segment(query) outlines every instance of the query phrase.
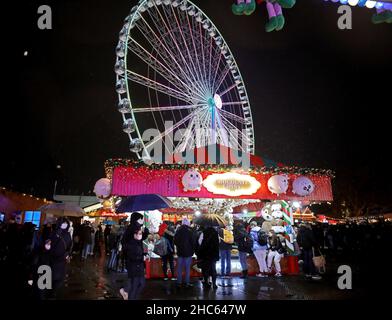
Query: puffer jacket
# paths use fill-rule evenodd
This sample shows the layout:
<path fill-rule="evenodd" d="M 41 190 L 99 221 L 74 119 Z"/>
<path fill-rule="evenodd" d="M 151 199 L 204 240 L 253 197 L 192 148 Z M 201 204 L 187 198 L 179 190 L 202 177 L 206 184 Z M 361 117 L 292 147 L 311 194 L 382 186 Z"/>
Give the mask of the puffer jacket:
<path fill-rule="evenodd" d="M 127 244 L 126 265 L 127 269 L 129 278 L 134 277 L 144 276 L 144 254 L 141 240 L 130 239 Z"/>
<path fill-rule="evenodd" d="M 253 241 L 253 251 L 262 250 L 267 250 L 267 245 L 260 245 L 258 241 L 258 233 L 261 229 L 260 227 L 256 226 L 257 227 L 253 227 L 250 232 L 250 235 Z"/>

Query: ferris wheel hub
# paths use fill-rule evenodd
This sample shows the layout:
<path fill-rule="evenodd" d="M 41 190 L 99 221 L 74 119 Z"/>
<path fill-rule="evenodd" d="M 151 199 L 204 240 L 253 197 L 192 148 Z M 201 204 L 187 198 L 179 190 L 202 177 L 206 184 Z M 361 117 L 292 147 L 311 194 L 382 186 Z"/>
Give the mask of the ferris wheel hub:
<path fill-rule="evenodd" d="M 216 94 L 215 93 L 214 97 L 209 98 L 207 102 L 208 106 L 211 108 L 215 108 L 222 109 L 223 104 L 220 95 Z"/>

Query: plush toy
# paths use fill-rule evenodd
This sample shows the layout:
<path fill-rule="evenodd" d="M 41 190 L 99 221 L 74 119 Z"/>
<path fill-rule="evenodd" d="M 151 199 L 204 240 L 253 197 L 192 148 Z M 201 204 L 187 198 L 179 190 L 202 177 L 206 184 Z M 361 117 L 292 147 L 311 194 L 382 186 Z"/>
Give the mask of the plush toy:
<path fill-rule="evenodd" d="M 238 15 L 244 15 L 242 14 L 248 15 L 252 14 L 255 10 L 256 8 L 256 4 L 255 0 L 236 0 L 236 4 L 232 4 L 232 10 L 233 14 Z"/>
<path fill-rule="evenodd" d="M 271 214 L 271 209 L 269 204 L 268 204 L 264 207 L 263 208 L 261 214 L 264 220 L 262 224 L 262 230 L 268 233 L 271 229 L 273 225 L 272 222 L 273 218 Z"/>
<path fill-rule="evenodd" d="M 285 19 L 283 15 L 282 8 L 291 8 L 296 4 L 296 0 L 236 0 L 236 4 L 232 4 L 232 10 L 233 14 L 238 15 L 251 15 L 255 11 L 256 7 L 256 1 L 259 5 L 265 2 L 269 18 L 269 21 L 266 23 L 265 28 L 266 32 L 279 31 L 283 29 L 285 23 Z"/>
<path fill-rule="evenodd" d="M 314 190 L 315 187 L 313 182 L 308 178 L 304 176 L 300 176 L 295 179 L 293 183 L 293 193 L 296 194 L 300 196 L 307 196 L 311 194 Z"/>
<path fill-rule="evenodd" d="M 387 23 L 392 23 L 392 12 L 391 10 L 383 9 L 376 9 L 376 13 L 372 15 L 372 21 L 374 24 Z"/>
<path fill-rule="evenodd" d="M 271 193 L 278 194 L 286 193 L 286 192 L 288 188 L 288 176 L 286 175 L 272 175 L 268 180 L 267 184 L 269 189 Z"/>
<path fill-rule="evenodd" d="M 184 191 L 200 191 L 201 189 L 202 184 L 203 180 L 201 175 L 197 170 L 193 169 L 189 169 L 184 175 L 182 178 L 182 182 L 184 189 Z"/>
<path fill-rule="evenodd" d="M 257 3 L 260 4 L 265 1 L 268 14 L 269 20 L 266 24 L 265 27 L 266 32 L 279 31 L 283 29 L 285 23 L 285 19 L 283 13 L 282 8 L 292 8 L 295 4 L 297 0 L 257 0 Z"/>

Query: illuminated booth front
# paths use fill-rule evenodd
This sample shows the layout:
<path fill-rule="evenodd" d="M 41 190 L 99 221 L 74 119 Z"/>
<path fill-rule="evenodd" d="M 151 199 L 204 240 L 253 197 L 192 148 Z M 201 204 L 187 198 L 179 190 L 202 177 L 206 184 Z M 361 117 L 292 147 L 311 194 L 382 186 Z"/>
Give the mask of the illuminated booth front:
<path fill-rule="evenodd" d="M 331 179 L 333 175 L 332 171 L 306 168 L 292 167 L 272 162 L 252 155 L 248 155 L 248 167 L 234 162 L 233 150 L 225 147 L 218 146 L 218 164 L 211 164 L 207 151 L 203 153 L 200 162 L 199 150 L 195 150 L 196 160 L 193 164 L 180 161 L 169 163 L 158 163 L 147 164 L 141 161 L 122 159 L 110 159 L 105 162 L 106 177 L 111 181 L 111 196 L 123 197 L 147 194 L 156 194 L 169 198 L 173 204 L 172 208 L 163 209 L 163 220 L 168 220 L 174 222 L 181 220 L 181 215 L 192 215 L 196 212 L 203 214 L 214 213 L 223 215 L 228 212 L 234 217 L 240 215 L 232 209 L 256 207 L 259 214 L 264 203 L 271 201 L 285 201 L 285 203 L 296 201 L 309 202 L 327 202 L 332 201 Z M 288 274 L 298 272 L 298 267 L 289 263 L 295 264 L 296 259 L 281 259 L 282 272 Z M 147 271 L 150 278 L 163 276 L 160 265 L 160 261 L 150 261 Z M 255 274 L 258 268 L 254 258 L 250 256 L 249 267 L 249 274 Z M 292 210 L 288 210 L 284 225 L 290 227 L 294 222 Z M 222 148 L 227 156 L 221 158 Z M 248 210 L 242 210 L 245 215 Z"/>

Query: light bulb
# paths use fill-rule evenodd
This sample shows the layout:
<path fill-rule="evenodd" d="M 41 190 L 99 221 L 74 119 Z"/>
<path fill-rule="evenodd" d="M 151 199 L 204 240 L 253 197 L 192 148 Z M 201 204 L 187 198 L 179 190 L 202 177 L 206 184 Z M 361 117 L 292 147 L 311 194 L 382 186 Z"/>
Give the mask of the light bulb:
<path fill-rule="evenodd" d="M 365 6 L 370 9 L 374 8 L 376 4 L 376 1 L 372 1 L 370 0 L 366 2 Z"/>

